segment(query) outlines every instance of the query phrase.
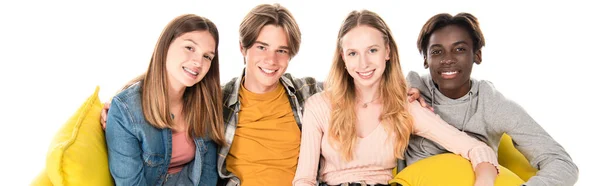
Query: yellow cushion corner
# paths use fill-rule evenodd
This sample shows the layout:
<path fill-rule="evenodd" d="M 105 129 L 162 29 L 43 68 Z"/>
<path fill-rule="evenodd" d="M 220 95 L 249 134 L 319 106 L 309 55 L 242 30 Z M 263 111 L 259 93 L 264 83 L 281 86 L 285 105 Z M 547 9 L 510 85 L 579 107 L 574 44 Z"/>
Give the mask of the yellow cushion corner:
<path fill-rule="evenodd" d="M 498 147 L 498 163 L 503 166 L 512 171 L 522 179 L 526 181 L 537 173 L 537 169 L 531 166 L 529 162 L 524 155 L 519 152 L 514 146 L 512 139 L 509 135 L 503 134 Z"/>
<path fill-rule="evenodd" d="M 46 170 L 42 170 L 38 175 L 33 181 L 30 185 L 33 186 L 51 186 L 53 185 L 51 181 L 50 180 L 47 175 Z"/>
<path fill-rule="evenodd" d="M 54 136 L 47 154 L 46 161 L 46 175 L 53 185 L 61 186 L 64 185 L 114 185 L 109 171 L 107 149 L 103 130 L 100 123 L 100 117 L 102 105 L 98 96 L 99 86 L 97 86 L 94 93 L 88 98 Z"/>

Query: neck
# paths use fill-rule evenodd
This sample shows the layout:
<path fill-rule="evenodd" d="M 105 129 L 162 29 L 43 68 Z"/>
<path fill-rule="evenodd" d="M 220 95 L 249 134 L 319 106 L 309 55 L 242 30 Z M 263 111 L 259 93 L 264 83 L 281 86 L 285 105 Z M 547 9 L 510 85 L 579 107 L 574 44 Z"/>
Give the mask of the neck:
<path fill-rule="evenodd" d="M 373 101 L 379 97 L 379 96 L 378 86 L 366 87 L 356 86 L 355 91 L 356 89 L 357 98 L 360 104 L 369 103 L 375 102 Z"/>
<path fill-rule="evenodd" d="M 264 86 L 254 80 L 252 80 L 247 78 L 246 77 L 242 83 L 244 87 L 245 88 L 249 91 L 256 94 L 262 94 L 270 92 L 276 89 L 278 85 L 279 81 L 276 83 L 272 85 L 266 86 Z"/>
<path fill-rule="evenodd" d="M 173 112 L 173 109 L 181 106 L 183 102 L 183 95 L 185 91 L 185 87 L 178 88 L 172 87 L 170 87 L 168 92 L 169 96 L 169 104 L 171 107 L 171 112 Z"/>
<path fill-rule="evenodd" d="M 439 86 L 436 84 L 435 84 L 438 90 L 445 96 L 452 99 L 457 99 L 462 97 L 469 93 L 469 92 L 471 88 L 471 81 L 467 81 L 467 83 L 466 84 L 455 89 L 444 89 L 444 88 Z"/>

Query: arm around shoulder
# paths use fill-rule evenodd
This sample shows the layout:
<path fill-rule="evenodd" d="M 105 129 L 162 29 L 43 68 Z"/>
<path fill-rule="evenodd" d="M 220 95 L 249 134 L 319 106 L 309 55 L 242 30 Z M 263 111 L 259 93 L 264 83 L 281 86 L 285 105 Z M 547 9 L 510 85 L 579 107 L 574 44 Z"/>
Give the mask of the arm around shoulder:
<path fill-rule="evenodd" d="M 443 120 L 437 115 L 425 108 L 423 108 L 417 103 L 414 102 L 409 104 L 409 109 L 414 121 L 415 134 L 431 140 L 439 144 L 448 150 L 465 158 L 470 160 L 475 171 L 478 164 L 486 162 L 492 164 L 498 171 L 498 165 L 496 153 L 488 146 L 484 143 L 475 139 L 460 131 Z"/>

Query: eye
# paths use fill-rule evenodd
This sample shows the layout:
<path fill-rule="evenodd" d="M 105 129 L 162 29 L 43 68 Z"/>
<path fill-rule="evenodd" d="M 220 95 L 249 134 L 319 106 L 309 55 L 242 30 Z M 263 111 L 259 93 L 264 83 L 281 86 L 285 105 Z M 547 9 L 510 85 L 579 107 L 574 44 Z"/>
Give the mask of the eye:
<path fill-rule="evenodd" d="M 462 52 L 466 51 L 466 49 L 462 47 L 459 47 L 455 49 L 457 52 Z"/>
<path fill-rule="evenodd" d="M 432 55 L 437 55 L 441 54 L 441 50 L 431 50 L 430 53 Z"/>
<path fill-rule="evenodd" d="M 351 56 L 355 56 L 356 54 L 356 52 L 350 52 L 346 55 Z"/>
<path fill-rule="evenodd" d="M 281 50 L 277 50 L 277 53 L 286 54 L 288 53 L 288 51 L 283 49 L 279 49 Z"/>
<path fill-rule="evenodd" d="M 378 50 L 379 49 L 373 48 L 368 51 L 371 53 L 376 53 Z"/>
<path fill-rule="evenodd" d="M 211 61 L 212 61 L 213 57 L 212 57 L 208 55 L 204 55 L 203 57 L 208 60 Z"/>
<path fill-rule="evenodd" d="M 266 50 L 266 47 L 262 46 L 263 45 L 258 45 L 257 48 L 258 49 L 262 51 Z"/>
<path fill-rule="evenodd" d="M 191 46 L 185 46 L 185 48 L 186 50 L 194 52 L 194 48 Z"/>

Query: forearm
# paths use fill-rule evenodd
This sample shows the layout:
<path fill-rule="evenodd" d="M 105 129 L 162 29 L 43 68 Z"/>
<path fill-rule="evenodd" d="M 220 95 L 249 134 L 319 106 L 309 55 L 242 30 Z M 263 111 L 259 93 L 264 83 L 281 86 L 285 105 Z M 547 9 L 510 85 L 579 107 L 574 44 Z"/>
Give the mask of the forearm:
<path fill-rule="evenodd" d="M 512 139 L 514 145 L 527 159 L 532 167 L 539 170 L 535 176 L 531 177 L 525 185 L 556 185 L 565 186 L 574 185 L 578 178 L 578 169 L 565 149 L 553 138 L 521 107 L 513 102 L 507 102 L 495 113 L 514 116 L 507 119 L 501 119 L 494 120 L 491 118 L 488 120 L 493 121 L 494 126 L 503 126 L 507 127 L 506 132 Z"/>
<path fill-rule="evenodd" d="M 537 172 L 535 176 L 531 177 L 524 185 L 533 186 L 539 185 L 550 186 L 570 186 L 575 184 L 578 178 L 579 172 L 578 168 L 575 165 L 570 159 L 566 161 L 558 159 L 547 163 Z"/>

